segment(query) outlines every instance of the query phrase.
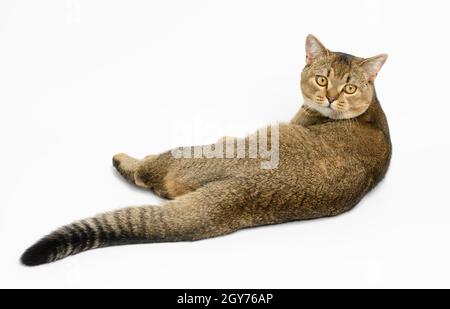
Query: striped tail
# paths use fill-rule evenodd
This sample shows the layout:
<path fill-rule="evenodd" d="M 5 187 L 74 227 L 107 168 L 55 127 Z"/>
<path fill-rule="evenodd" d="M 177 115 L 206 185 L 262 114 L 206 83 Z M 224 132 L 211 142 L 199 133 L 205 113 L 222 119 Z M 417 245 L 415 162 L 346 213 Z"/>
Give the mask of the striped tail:
<path fill-rule="evenodd" d="M 23 265 L 32 266 L 53 262 L 78 253 L 92 249 L 110 246 L 154 242 L 164 242 L 200 239 L 208 236 L 207 228 L 210 224 L 210 220 L 195 209 L 176 204 L 172 206 L 148 206 L 127 208 L 113 212 L 103 214 L 67 225 L 60 228 L 43 238 L 25 251 L 21 258 Z"/>
<path fill-rule="evenodd" d="M 24 252 L 20 260 L 24 265 L 33 266 L 52 262 L 87 250 L 109 246 L 141 243 L 195 240 L 226 234 L 240 228 L 240 220 L 235 220 L 237 199 L 242 199 L 241 194 L 236 193 L 224 198 L 224 194 L 215 189 L 220 188 L 231 188 L 231 184 L 224 182 L 217 182 L 180 197 L 161 206 L 152 206 L 132 207 L 106 213 L 69 224 L 58 229 L 40 240 Z"/>
<path fill-rule="evenodd" d="M 167 233 L 165 226 L 167 222 L 169 212 L 162 207 L 152 206 L 128 208 L 107 213 L 91 218 L 78 221 L 60 228 L 40 240 L 35 244 L 25 251 L 21 258 L 22 263 L 29 266 L 33 266 L 51 262 L 88 250 L 115 245 L 133 244 L 135 243 L 177 240 L 178 235 Z"/>

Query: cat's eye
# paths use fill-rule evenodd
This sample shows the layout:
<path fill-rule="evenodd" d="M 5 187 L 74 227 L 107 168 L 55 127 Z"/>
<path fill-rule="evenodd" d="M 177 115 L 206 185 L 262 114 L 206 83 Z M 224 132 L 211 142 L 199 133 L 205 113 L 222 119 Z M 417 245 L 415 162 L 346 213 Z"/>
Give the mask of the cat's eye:
<path fill-rule="evenodd" d="M 317 75 L 316 78 L 316 83 L 320 86 L 325 87 L 323 86 L 327 86 L 328 82 L 327 78 L 326 77 L 321 75 Z"/>
<path fill-rule="evenodd" d="M 350 94 L 352 94 L 356 92 L 357 88 L 356 86 L 351 84 L 346 84 L 348 85 L 345 85 L 344 89 L 345 93 Z"/>

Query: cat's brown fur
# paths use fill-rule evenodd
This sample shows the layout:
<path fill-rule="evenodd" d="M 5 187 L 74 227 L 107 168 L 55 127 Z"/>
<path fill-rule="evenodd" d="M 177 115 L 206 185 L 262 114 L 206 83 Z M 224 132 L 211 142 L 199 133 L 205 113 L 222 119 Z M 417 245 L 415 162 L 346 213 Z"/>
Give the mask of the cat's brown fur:
<path fill-rule="evenodd" d="M 365 69 L 366 60 L 343 54 L 330 52 L 315 37 L 307 36 L 307 64 L 302 75 L 302 89 L 305 100 L 310 100 L 289 123 L 279 125 L 279 165 L 272 169 L 261 169 L 260 159 L 239 159 L 175 158 L 168 152 L 138 160 L 124 154 L 114 155 L 113 164 L 127 180 L 139 186 L 154 190 L 160 196 L 172 199 L 161 206 L 132 207 L 100 215 L 65 226 L 45 237 L 26 251 L 22 257 L 22 262 L 27 265 L 36 265 L 54 261 L 93 248 L 132 243 L 195 240 L 223 235 L 248 227 L 338 215 L 355 206 L 365 194 L 381 180 L 387 170 L 391 153 L 391 146 L 387 121 L 376 96 L 373 81 L 382 64 L 379 58 L 374 58 L 376 63 Z M 314 96 L 323 91 L 323 96 L 329 96 L 334 87 L 339 92 L 339 78 L 349 82 L 348 73 L 363 93 L 356 96 L 342 97 L 336 112 L 329 107 L 335 117 L 321 113 L 323 100 L 314 101 Z M 330 89 L 321 89 L 313 83 L 317 71 L 333 71 L 330 78 Z M 355 117 L 345 117 L 352 113 L 361 113 Z"/>

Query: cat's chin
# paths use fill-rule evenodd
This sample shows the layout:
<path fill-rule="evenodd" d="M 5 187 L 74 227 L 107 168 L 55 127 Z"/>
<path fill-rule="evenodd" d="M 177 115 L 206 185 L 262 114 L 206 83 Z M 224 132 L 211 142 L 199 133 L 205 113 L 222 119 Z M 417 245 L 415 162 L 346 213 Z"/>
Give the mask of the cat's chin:
<path fill-rule="evenodd" d="M 347 111 L 342 112 L 334 110 L 329 106 L 327 107 L 321 106 L 311 100 L 305 99 L 304 102 L 307 108 L 314 110 L 318 112 L 323 116 L 332 119 L 348 119 L 356 117 L 360 115 L 353 115 L 351 112 Z"/>

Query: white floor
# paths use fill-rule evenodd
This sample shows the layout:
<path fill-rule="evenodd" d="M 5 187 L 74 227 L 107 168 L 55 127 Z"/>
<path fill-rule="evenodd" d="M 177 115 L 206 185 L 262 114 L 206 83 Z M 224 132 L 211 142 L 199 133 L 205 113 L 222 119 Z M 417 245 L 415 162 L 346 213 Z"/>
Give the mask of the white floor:
<path fill-rule="evenodd" d="M 449 203 L 450 147 L 448 114 L 450 110 L 449 89 L 448 3 L 444 1 L 327 1 L 303 3 L 299 1 L 97 1 L 93 0 L 31 1 L 4 1 L 0 2 L 0 188 L 0 287 L 96 287 L 206 288 L 420 287 L 450 287 Z M 304 62 L 304 40 L 307 33 L 314 33 L 331 49 L 368 57 L 385 51 L 390 57 L 377 80 L 378 94 L 390 122 L 394 150 L 391 167 L 386 179 L 352 211 L 340 217 L 245 230 L 226 237 L 191 243 L 154 244 L 118 247 L 92 251 L 36 268 L 22 267 L 18 260 L 23 250 L 39 238 L 59 226 L 84 217 L 123 206 L 161 203 L 152 194 L 132 187 L 123 181 L 111 167 L 113 153 L 124 152 L 140 157 L 176 146 L 212 142 L 222 135 L 244 135 L 267 123 L 289 120 L 300 106 L 299 75 Z"/>

